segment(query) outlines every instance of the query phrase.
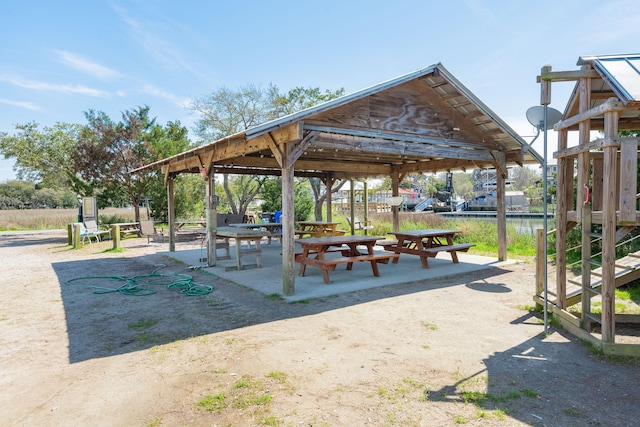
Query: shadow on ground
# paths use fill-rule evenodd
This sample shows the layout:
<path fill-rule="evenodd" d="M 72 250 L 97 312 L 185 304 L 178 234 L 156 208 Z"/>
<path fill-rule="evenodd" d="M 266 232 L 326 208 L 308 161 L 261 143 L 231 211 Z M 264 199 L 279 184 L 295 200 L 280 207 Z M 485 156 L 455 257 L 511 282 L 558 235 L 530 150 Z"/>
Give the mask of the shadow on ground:
<path fill-rule="evenodd" d="M 184 264 L 157 254 L 131 258 L 114 258 L 104 257 L 57 263 L 52 265 L 60 283 L 69 340 L 69 359 L 72 363 L 136 351 L 179 340 L 262 323 L 315 314 L 371 301 L 451 286 L 470 285 L 468 281 L 482 279 L 482 286 L 504 292 L 508 288 L 502 283 L 491 284 L 490 277 L 506 272 L 502 268 L 493 267 L 467 274 L 441 279 L 393 285 L 357 291 L 336 296 L 322 297 L 295 303 L 288 303 L 279 297 L 266 295 L 204 271 L 187 269 Z M 169 282 L 190 277 L 195 284 L 214 287 L 208 295 L 186 296 L 180 286 L 168 287 Z M 128 287 L 138 284 L 143 290 L 138 293 L 128 294 L 116 290 L 121 286 Z M 155 271 L 156 275 L 149 277 Z"/>

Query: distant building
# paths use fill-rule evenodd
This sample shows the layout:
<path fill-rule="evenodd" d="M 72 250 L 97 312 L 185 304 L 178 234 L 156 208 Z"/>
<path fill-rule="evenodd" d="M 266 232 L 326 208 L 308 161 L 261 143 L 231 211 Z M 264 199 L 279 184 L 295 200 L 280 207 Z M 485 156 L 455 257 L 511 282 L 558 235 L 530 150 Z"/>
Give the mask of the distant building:
<path fill-rule="evenodd" d="M 546 178 L 548 187 L 549 186 L 556 187 L 557 185 L 557 176 L 558 168 L 557 164 L 552 164 L 554 165 L 547 165 Z"/>

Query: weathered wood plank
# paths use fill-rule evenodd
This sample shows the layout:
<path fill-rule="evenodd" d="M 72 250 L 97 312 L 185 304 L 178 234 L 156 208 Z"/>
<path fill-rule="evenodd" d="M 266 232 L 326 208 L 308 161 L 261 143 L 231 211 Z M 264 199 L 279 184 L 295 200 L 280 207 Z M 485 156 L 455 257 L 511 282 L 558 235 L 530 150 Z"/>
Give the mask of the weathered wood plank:
<path fill-rule="evenodd" d="M 626 141 L 621 145 L 620 156 L 620 217 L 618 222 L 623 225 L 635 222 L 636 212 L 637 165 L 638 145 L 637 141 Z"/>

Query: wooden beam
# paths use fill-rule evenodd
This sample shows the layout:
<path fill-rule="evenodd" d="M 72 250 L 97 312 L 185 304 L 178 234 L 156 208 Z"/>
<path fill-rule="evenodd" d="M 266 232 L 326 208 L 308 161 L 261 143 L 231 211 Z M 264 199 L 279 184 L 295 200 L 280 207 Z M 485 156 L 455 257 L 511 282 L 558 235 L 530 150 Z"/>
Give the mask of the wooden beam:
<path fill-rule="evenodd" d="M 558 131 L 562 129 L 568 128 L 581 122 L 588 120 L 588 119 L 602 115 L 608 112 L 624 111 L 625 107 L 623 103 L 616 98 L 610 98 L 602 104 L 584 112 L 559 122 L 554 125 L 554 130 Z"/>
<path fill-rule="evenodd" d="M 372 175 L 384 175 L 389 173 L 391 165 L 387 164 L 380 164 L 360 163 L 330 160 L 323 161 L 321 160 L 298 160 L 295 164 L 296 170 L 335 172 L 340 171 L 344 172 L 369 173 Z M 264 158 L 249 156 L 245 156 L 218 163 L 221 165 L 231 165 L 245 167 L 253 167 L 271 169 L 278 169 L 279 165 L 274 158 Z"/>
<path fill-rule="evenodd" d="M 349 137 L 346 139 L 338 135 L 322 135 L 312 146 L 317 149 L 319 148 L 331 150 L 344 150 L 347 143 L 348 149 L 367 153 L 403 156 L 436 157 L 440 157 L 456 159 L 464 159 L 482 161 L 489 161 L 493 159 L 490 153 L 483 146 L 468 146 L 467 149 L 448 147 L 446 141 L 441 141 L 438 145 L 426 144 L 422 144 L 400 141 L 375 141 L 365 138 Z"/>
<path fill-rule="evenodd" d="M 563 81 L 574 81 L 578 80 L 582 78 L 599 78 L 600 76 L 595 70 L 591 69 L 585 69 L 569 71 L 552 71 L 550 66 L 547 71 L 543 68 L 541 75 L 537 76 L 537 83 L 540 83 L 544 81 L 562 82 Z"/>
<path fill-rule="evenodd" d="M 294 147 L 289 157 L 291 161 L 295 162 L 308 148 L 317 138 L 321 133 L 316 131 L 311 131 L 307 136 L 302 139 L 299 144 Z M 292 163 L 291 165 L 286 165 L 291 168 L 293 165 Z"/>
<path fill-rule="evenodd" d="M 351 128 L 328 126 L 305 123 L 304 130 L 315 130 L 323 133 L 322 140 L 332 140 L 326 135 L 332 135 L 334 141 L 337 136 L 345 136 L 369 138 L 379 141 L 393 141 L 410 142 L 426 144 L 445 145 L 450 147 L 475 148 L 482 144 L 484 147 L 497 149 L 499 146 L 493 142 L 481 141 L 471 142 L 459 140 L 451 138 L 447 139 L 443 138 L 420 136 L 413 134 L 376 130 L 367 130 Z"/>

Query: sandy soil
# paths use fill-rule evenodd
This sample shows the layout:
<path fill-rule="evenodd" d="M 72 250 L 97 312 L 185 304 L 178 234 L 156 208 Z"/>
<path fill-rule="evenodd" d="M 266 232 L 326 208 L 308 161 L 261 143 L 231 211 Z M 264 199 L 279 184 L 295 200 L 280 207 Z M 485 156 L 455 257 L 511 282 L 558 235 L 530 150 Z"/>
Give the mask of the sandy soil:
<path fill-rule="evenodd" d="M 570 335 L 552 328 L 546 336 L 540 319 L 525 309 L 532 305 L 533 263 L 523 263 L 440 280 L 399 285 L 292 304 L 260 294 L 201 271 L 185 270 L 185 266 L 155 253 L 163 247 L 140 239 L 126 239 L 124 253 L 103 252 L 112 245 L 109 241 L 72 251 L 64 233 L 0 233 L 2 299 L 0 305 L 0 417 L 2 425 L 17 426 L 366 426 L 532 425 L 537 426 L 632 426 L 640 419 L 640 365 L 602 360 Z M 117 292 L 96 294 L 91 286 L 115 288 L 154 271 L 161 262 L 167 266 L 157 271 L 156 283 L 143 285 L 157 292 L 146 296 L 132 296 Z M 187 296 L 167 286 L 172 274 L 190 274 L 194 282 L 214 286 L 213 292 L 204 296 Z"/>

